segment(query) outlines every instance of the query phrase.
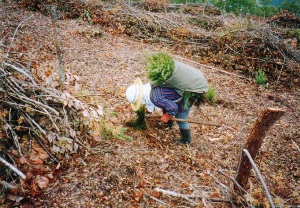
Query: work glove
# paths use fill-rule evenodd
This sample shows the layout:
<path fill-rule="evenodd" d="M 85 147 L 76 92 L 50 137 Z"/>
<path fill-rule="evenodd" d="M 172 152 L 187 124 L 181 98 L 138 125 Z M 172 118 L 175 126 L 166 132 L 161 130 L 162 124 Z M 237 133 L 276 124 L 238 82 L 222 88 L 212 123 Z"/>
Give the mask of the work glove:
<path fill-rule="evenodd" d="M 163 123 L 168 123 L 169 120 L 171 120 L 172 116 L 171 116 L 167 113 L 165 113 L 165 115 L 164 113 L 160 119 L 160 121 L 165 122 Z"/>

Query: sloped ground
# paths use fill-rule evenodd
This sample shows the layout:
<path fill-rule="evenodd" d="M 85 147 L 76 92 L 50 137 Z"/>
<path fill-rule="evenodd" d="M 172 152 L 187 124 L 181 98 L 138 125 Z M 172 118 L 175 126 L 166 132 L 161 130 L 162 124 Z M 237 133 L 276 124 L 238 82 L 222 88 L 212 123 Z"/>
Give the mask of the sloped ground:
<path fill-rule="evenodd" d="M 137 131 L 129 128 L 126 134 L 131 136 L 132 140 L 98 138 L 93 141 L 85 141 L 85 145 L 80 152 L 71 158 L 62 160 L 60 167 L 49 169 L 47 177 L 52 181 L 41 196 L 28 196 L 20 202 L 22 207 L 187 207 L 195 206 L 204 207 L 230 207 L 235 205 L 223 202 L 210 202 L 209 200 L 195 199 L 191 202 L 181 198 L 158 194 L 153 188 L 160 188 L 184 194 L 203 194 L 205 198 L 222 198 L 227 199 L 230 195 L 231 181 L 219 173 L 219 170 L 230 177 L 234 177 L 240 153 L 253 123 L 265 107 L 272 107 L 286 110 L 285 114 L 269 131 L 256 161 L 272 196 L 278 205 L 300 205 L 299 169 L 300 171 L 299 150 L 300 141 L 299 134 L 299 91 L 292 91 L 280 87 L 272 86 L 268 89 L 263 88 L 246 79 L 242 79 L 213 70 L 195 65 L 203 71 L 209 82 L 218 92 L 215 106 L 206 104 L 198 109 L 193 109 L 189 118 L 224 124 L 220 128 L 192 124 L 193 141 L 190 147 L 174 144 L 173 139 L 179 136 L 177 126 L 170 130 L 166 130 L 151 121 L 151 128 L 146 131 Z M 126 122 L 135 117 L 124 97 L 124 92 L 136 77 L 141 77 L 143 81 L 147 81 L 142 63 L 143 52 L 153 52 L 164 49 L 175 55 L 180 52 L 166 48 L 162 45 L 136 42 L 125 36 L 115 36 L 98 26 L 88 24 L 80 19 L 59 21 L 65 66 L 81 77 L 82 90 L 95 95 L 90 97 L 89 102 L 100 102 L 108 111 L 118 113 L 117 117 L 112 116 L 110 121 L 117 125 L 126 127 Z M 0 11 L 2 36 L 12 36 L 14 30 L 20 22 L 24 21 L 18 29 L 13 46 L 16 51 L 23 49 L 24 54 L 39 65 L 38 69 L 43 71 L 47 68 L 57 69 L 57 65 L 50 18 L 37 13 L 33 13 L 1 3 Z M 258 202 L 267 204 L 267 199 L 259 181 L 252 172 L 250 193 Z M 2 197 L 3 202 L 8 207 L 19 204 Z M 245 203 L 239 207 L 248 207 Z M 154 196 L 161 201 L 154 200 Z"/>

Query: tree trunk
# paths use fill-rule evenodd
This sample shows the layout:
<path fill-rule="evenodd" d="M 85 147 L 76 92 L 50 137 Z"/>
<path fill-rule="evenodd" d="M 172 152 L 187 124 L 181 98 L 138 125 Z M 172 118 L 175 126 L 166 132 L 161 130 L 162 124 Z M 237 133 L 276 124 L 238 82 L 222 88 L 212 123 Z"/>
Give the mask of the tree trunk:
<path fill-rule="evenodd" d="M 248 151 L 253 159 L 254 160 L 259 151 L 260 148 L 263 142 L 263 138 L 264 138 L 270 126 L 271 126 L 282 116 L 285 111 L 278 109 L 271 108 L 268 108 L 264 109 L 259 117 L 254 124 L 254 125 L 251 131 L 246 144 L 245 147 Z M 246 188 L 251 169 L 252 167 L 250 162 L 248 158 L 244 152 L 242 152 L 242 156 L 237 169 L 237 172 L 235 180 L 242 188 Z M 239 188 L 236 184 L 234 187 L 235 190 L 239 190 Z"/>
<path fill-rule="evenodd" d="M 58 17 L 57 16 L 56 7 L 53 5 L 51 8 L 51 14 L 54 31 L 54 35 L 55 45 L 57 50 L 57 54 L 59 63 L 59 81 L 60 89 L 63 90 L 65 89 L 64 83 L 65 79 L 64 65 L 62 52 L 61 47 L 61 42 L 60 38 L 59 29 L 57 21 Z"/>

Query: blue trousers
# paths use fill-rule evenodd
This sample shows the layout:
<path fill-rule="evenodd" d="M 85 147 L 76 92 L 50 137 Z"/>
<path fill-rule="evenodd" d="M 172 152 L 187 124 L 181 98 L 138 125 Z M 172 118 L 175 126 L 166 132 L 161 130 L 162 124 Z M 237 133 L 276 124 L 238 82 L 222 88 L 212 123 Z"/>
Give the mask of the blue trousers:
<path fill-rule="evenodd" d="M 178 112 L 175 116 L 176 118 L 181 119 L 187 119 L 188 116 L 190 111 L 190 108 L 187 109 L 183 111 Z M 178 122 L 180 121 L 177 122 L 180 129 L 189 129 L 189 123 L 187 122 Z"/>

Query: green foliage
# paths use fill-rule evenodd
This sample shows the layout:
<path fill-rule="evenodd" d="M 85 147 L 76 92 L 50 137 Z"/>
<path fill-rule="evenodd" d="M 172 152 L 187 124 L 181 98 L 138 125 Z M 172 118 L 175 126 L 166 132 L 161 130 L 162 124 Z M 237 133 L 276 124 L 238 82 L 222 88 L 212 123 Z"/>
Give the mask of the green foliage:
<path fill-rule="evenodd" d="M 183 94 L 184 105 L 184 109 L 188 109 L 189 105 L 189 101 L 191 96 L 192 96 L 192 93 L 190 92 L 185 91 Z"/>
<path fill-rule="evenodd" d="M 145 107 L 144 104 L 141 108 L 136 111 L 137 118 L 136 116 L 136 118 L 132 124 L 133 128 L 137 129 L 138 130 L 143 130 L 147 128 L 146 126 L 145 119 Z"/>
<path fill-rule="evenodd" d="M 168 53 L 164 52 L 159 52 L 155 54 L 146 55 L 145 60 L 145 67 L 148 71 L 147 77 L 150 79 L 153 84 L 158 85 L 163 83 L 168 80 L 171 76 L 174 70 L 175 66 L 174 60 L 172 58 Z"/>
<path fill-rule="evenodd" d="M 268 86 L 267 85 L 267 78 L 264 71 L 261 69 L 259 69 L 259 70 L 255 72 L 256 83 L 260 85 Z"/>
<path fill-rule="evenodd" d="M 127 130 L 128 129 L 122 126 L 124 125 L 117 124 L 115 124 L 119 122 L 111 122 L 111 120 L 118 120 L 118 115 L 117 113 L 112 111 L 107 111 L 105 108 L 105 116 L 102 122 L 101 127 L 101 136 L 105 139 L 109 139 L 113 138 L 120 139 L 128 139 L 128 140 L 132 139 L 131 137 L 125 134 Z"/>
<path fill-rule="evenodd" d="M 120 128 L 119 132 L 113 136 L 117 139 L 125 139 L 130 140 L 133 138 L 125 134 L 127 130 L 128 129 L 123 127 L 121 128 Z"/>
<path fill-rule="evenodd" d="M 259 0 L 259 2 L 262 6 L 266 6 L 270 4 L 272 1 L 273 0 Z"/>
<path fill-rule="evenodd" d="M 300 13 L 300 1 L 298 0 L 285 0 L 280 6 L 279 8 L 285 10 L 287 10 L 294 13 L 299 15 Z"/>
<path fill-rule="evenodd" d="M 107 128 L 104 127 L 104 129 L 103 127 L 101 133 L 104 139 L 109 139 L 113 137 L 113 133 L 112 135 L 113 131 L 114 130 Z"/>
<path fill-rule="evenodd" d="M 298 41 L 300 41 L 300 29 L 288 29 L 286 32 L 288 36 L 292 37 L 293 38 L 297 38 Z"/>
<path fill-rule="evenodd" d="M 172 0 L 171 3 L 179 4 L 182 3 L 208 3 L 211 1 L 209 0 Z"/>
<path fill-rule="evenodd" d="M 101 132 L 104 139 L 109 139 L 113 138 L 120 139 L 125 139 L 129 140 L 133 139 L 129 136 L 125 134 L 127 130 L 128 129 L 123 127 L 117 128 L 111 128 L 105 127 L 104 129 L 103 127 Z"/>
<path fill-rule="evenodd" d="M 209 86 L 208 90 L 205 94 L 205 96 L 204 94 L 206 100 L 210 103 L 214 103 L 215 102 L 215 98 L 216 94 L 217 93 L 215 88 L 211 86 Z"/>
<path fill-rule="evenodd" d="M 248 13 L 253 14 L 255 11 L 258 5 L 256 0 L 228 0 L 224 1 L 222 0 L 214 0 L 213 3 L 213 4 L 221 9 L 225 10 L 227 12 L 239 14 L 246 14 Z"/>
<path fill-rule="evenodd" d="M 254 14 L 258 16 L 265 17 L 270 17 L 278 13 L 278 9 L 274 6 L 268 5 L 265 5 L 258 7 L 257 10 L 255 10 Z"/>
<path fill-rule="evenodd" d="M 204 98 L 205 98 L 203 94 L 202 93 L 198 93 L 190 92 L 185 91 L 183 94 L 184 105 L 184 109 L 188 109 L 190 107 L 190 103 L 193 102 L 193 105 L 197 106 L 197 107 L 204 102 Z"/>

